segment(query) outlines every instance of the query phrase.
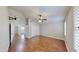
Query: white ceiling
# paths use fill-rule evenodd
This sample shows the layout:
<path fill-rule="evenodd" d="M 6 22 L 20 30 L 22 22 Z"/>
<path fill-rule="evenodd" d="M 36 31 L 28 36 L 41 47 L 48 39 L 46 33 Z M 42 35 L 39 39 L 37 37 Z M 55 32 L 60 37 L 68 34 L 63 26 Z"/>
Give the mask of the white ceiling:
<path fill-rule="evenodd" d="M 65 17 L 67 13 L 70 8 L 69 6 L 11 6 L 8 8 L 12 8 L 17 10 L 23 13 L 26 17 L 33 18 L 37 17 L 40 13 L 41 14 L 45 17 L 43 18 L 46 18 L 50 20 L 53 19 L 51 20 L 56 20 L 57 17 L 57 21 L 59 19 L 60 20 L 64 20 Z"/>

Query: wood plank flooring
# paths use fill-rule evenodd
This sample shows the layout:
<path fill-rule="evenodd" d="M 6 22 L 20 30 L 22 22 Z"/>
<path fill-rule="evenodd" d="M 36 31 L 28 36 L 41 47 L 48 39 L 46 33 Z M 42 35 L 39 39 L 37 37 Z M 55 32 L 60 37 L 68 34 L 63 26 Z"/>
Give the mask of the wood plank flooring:
<path fill-rule="evenodd" d="M 32 38 L 28 39 L 29 38 L 22 39 L 20 36 L 16 35 L 15 36 L 10 48 L 9 47 L 9 52 L 67 52 L 67 50 L 65 44 L 63 40 L 59 40 L 54 38 L 51 38 L 43 36 L 36 36 Z"/>

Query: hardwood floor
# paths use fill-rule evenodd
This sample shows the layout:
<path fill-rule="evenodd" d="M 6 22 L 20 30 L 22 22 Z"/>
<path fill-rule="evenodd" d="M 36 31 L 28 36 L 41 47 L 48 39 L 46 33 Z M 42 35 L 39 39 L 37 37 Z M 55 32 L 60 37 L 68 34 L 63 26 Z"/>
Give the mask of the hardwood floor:
<path fill-rule="evenodd" d="M 38 36 L 28 39 L 29 38 L 23 39 L 19 37 L 21 36 L 16 35 L 15 36 L 10 48 L 9 47 L 9 52 L 67 52 L 67 50 L 65 44 L 63 40 L 59 40 L 54 38 L 51 38 L 43 36 Z"/>

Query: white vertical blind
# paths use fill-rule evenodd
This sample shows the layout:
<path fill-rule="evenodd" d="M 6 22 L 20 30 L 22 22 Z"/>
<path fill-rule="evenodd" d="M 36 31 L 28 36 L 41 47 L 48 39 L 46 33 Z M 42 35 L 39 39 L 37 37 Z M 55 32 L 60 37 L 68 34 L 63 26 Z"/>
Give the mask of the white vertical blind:
<path fill-rule="evenodd" d="M 74 9 L 74 46 L 75 50 L 79 52 L 79 7 L 77 6 L 78 7 L 74 7 L 73 11 Z"/>

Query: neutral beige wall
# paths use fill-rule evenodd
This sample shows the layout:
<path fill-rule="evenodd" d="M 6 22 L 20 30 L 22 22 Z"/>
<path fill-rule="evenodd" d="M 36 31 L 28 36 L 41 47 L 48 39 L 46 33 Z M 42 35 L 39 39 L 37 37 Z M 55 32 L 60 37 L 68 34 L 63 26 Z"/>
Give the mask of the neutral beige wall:
<path fill-rule="evenodd" d="M 66 32 L 65 41 L 68 51 L 74 51 L 73 44 L 73 28 L 74 30 L 73 23 L 73 6 L 69 11 L 69 12 L 66 17 L 65 22 L 66 20 Z"/>
<path fill-rule="evenodd" d="M 9 22 L 8 15 L 8 11 L 7 7 L 3 6 L 4 7 L 0 6 L 0 52 L 4 51 L 2 52 L 8 51 L 9 43 Z"/>

